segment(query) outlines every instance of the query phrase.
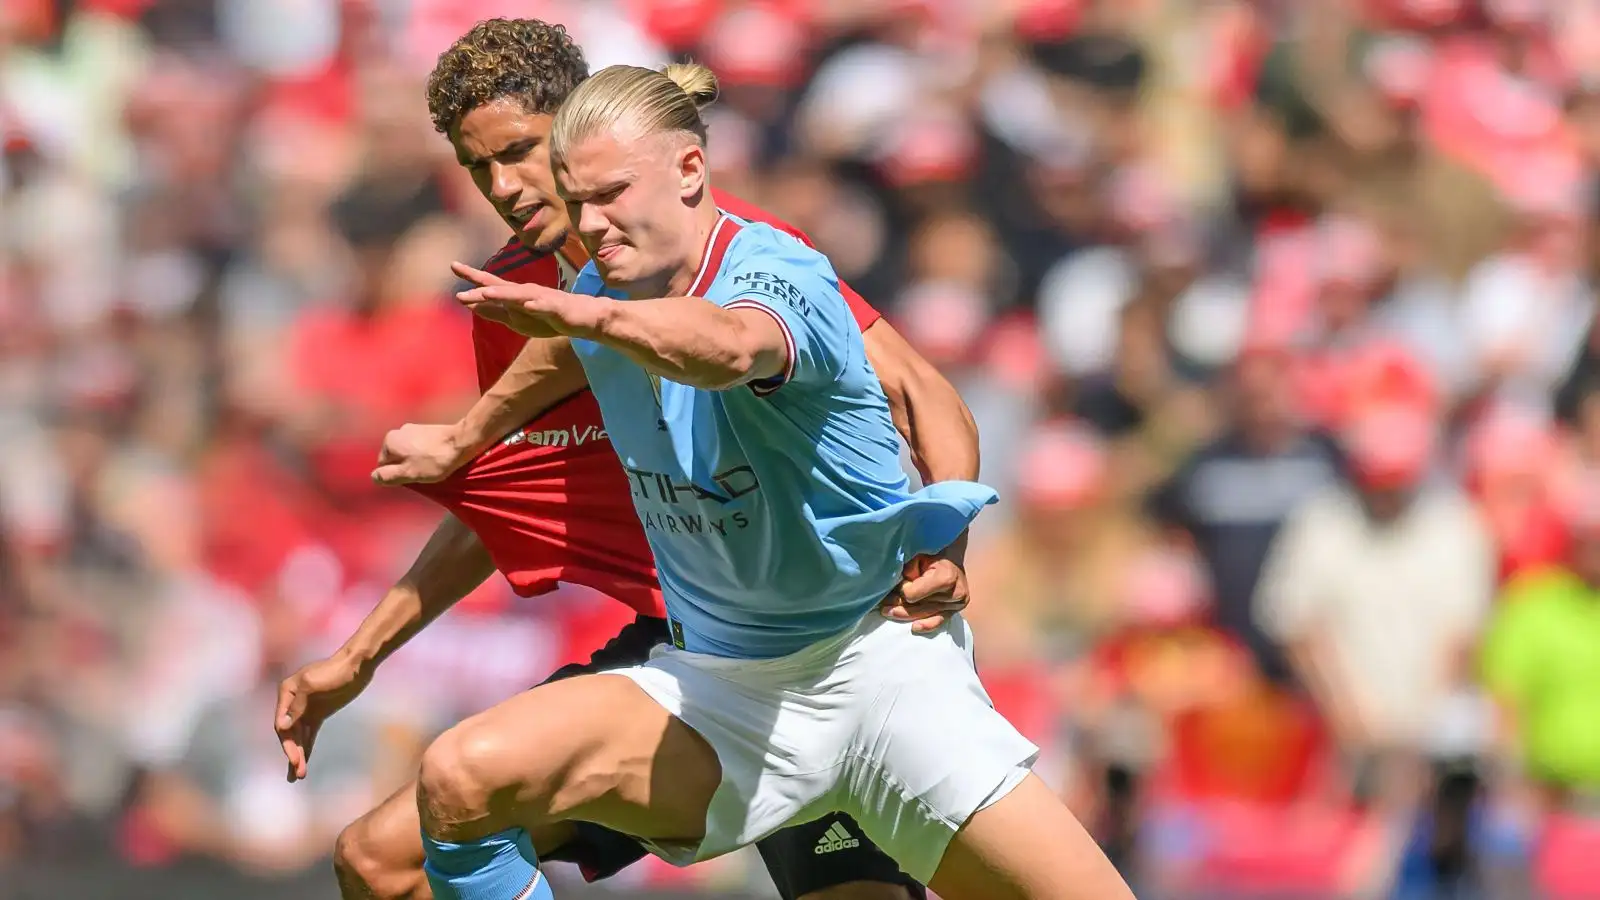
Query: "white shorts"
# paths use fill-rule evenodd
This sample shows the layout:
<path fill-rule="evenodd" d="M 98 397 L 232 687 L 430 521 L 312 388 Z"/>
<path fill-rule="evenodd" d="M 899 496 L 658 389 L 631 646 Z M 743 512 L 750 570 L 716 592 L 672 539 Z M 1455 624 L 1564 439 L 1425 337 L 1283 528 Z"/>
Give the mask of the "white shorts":
<path fill-rule="evenodd" d="M 972 814 L 1006 795 L 1025 778 L 1039 750 L 997 713 L 976 674 L 971 649 L 972 633 L 959 615 L 932 635 L 914 635 L 907 624 L 888 620 L 873 612 L 853 631 L 774 660 L 738 660 L 659 647 L 646 664 L 607 672 L 630 678 L 656 701 L 703 736 L 717 753 L 723 777 L 708 810 L 705 838 L 697 845 L 651 845 L 653 853 L 678 866 L 710 859 L 755 842 L 784 827 L 811 821 L 837 809 L 853 815 L 867 835 L 911 876 L 924 883 L 933 875 L 951 838 Z"/>

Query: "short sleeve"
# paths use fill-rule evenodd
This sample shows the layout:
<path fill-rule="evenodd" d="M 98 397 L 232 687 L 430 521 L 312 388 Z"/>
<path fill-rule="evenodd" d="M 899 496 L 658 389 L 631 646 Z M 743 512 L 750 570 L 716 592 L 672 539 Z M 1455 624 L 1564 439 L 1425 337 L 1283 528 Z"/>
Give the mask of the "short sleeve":
<path fill-rule="evenodd" d="M 849 308 L 859 330 L 864 333 L 874 324 L 882 319 L 882 314 L 872 306 L 856 291 L 841 279 L 838 283 L 840 291 Z"/>
<path fill-rule="evenodd" d="M 823 256 L 795 241 L 765 241 L 756 236 L 751 248 L 730 247 L 730 257 L 706 297 L 726 309 L 753 309 L 770 316 L 780 325 L 789 354 L 783 373 L 749 386 L 759 395 L 766 395 L 789 383 L 804 385 L 827 385 L 838 379 L 850 361 L 856 320 L 841 293 L 837 277 Z"/>
<path fill-rule="evenodd" d="M 719 208 L 743 219 L 763 224 L 791 237 L 812 250 L 816 246 L 805 232 L 750 203 L 723 191 L 713 189 L 713 196 Z M 843 280 L 839 278 L 838 287 L 847 304 L 859 330 L 864 332 L 882 318 L 881 314 Z"/>

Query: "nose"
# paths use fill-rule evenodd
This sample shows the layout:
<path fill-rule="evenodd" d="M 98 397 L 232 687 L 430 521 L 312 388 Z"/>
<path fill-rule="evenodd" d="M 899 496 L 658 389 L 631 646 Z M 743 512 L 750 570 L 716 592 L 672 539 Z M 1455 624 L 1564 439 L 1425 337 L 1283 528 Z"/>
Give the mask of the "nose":
<path fill-rule="evenodd" d="M 515 199 L 521 194 L 521 184 L 515 173 L 514 168 L 497 162 L 490 162 L 491 179 L 490 188 L 490 199 L 498 204 L 502 204 L 506 201 Z"/>
<path fill-rule="evenodd" d="M 580 234 L 588 236 L 598 236 L 603 235 L 609 230 L 610 224 L 608 219 L 600 208 L 593 204 L 583 204 L 580 209 L 577 225 Z"/>

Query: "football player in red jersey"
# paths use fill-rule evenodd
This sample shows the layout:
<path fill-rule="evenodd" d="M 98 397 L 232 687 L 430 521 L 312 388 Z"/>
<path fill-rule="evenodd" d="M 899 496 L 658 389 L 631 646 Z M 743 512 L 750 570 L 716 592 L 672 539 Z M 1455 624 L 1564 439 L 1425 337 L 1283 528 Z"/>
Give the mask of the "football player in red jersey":
<path fill-rule="evenodd" d="M 629 495 L 628 478 L 607 441 L 597 405 L 565 340 L 528 340 L 504 325 L 475 316 L 473 337 L 482 398 L 462 420 L 451 425 L 408 425 L 389 434 L 374 479 L 409 486 L 450 510 L 412 567 L 339 651 L 284 680 L 275 723 L 289 758 L 290 779 L 303 777 L 319 723 L 358 696 L 381 661 L 498 569 L 521 596 L 537 596 L 564 582 L 588 586 L 628 604 L 639 617 L 584 664 L 565 667 L 553 679 L 639 662 L 666 636 L 664 609 L 650 552 Z M 481 191 L 515 232 L 483 268 L 507 281 L 565 287 L 587 261 L 556 192 L 545 143 L 556 107 L 589 73 L 581 52 L 560 27 L 528 19 L 482 21 L 441 57 L 429 83 L 429 111 Z M 978 472 L 977 435 L 971 416 L 954 389 L 854 292 L 841 283 L 914 461 L 925 480 L 975 479 Z M 842 813 L 777 833 L 758 845 L 784 900 L 900 900 L 927 896 Z M 335 865 L 345 898 L 429 898 L 413 784 L 344 830 L 336 846 Z M 591 881 L 612 874 L 646 854 L 637 841 L 594 825 L 566 823 L 533 834 L 540 858 L 577 862 Z M 933 628 L 966 603 L 965 578 L 950 559 L 921 565 L 884 607 L 884 613 Z M 716 192 L 718 206 L 742 218 L 766 222 L 808 243 L 807 236 L 738 198 Z"/>

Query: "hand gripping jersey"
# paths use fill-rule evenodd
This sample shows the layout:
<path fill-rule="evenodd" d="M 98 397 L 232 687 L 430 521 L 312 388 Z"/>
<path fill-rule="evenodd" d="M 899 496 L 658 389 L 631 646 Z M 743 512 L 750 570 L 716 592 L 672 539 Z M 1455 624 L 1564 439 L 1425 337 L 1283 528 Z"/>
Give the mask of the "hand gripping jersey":
<path fill-rule="evenodd" d="M 532 597 L 549 591 L 560 581 L 587 586 L 621 601 L 642 614 L 660 617 L 666 615 L 651 554 L 630 496 L 629 480 L 611 447 L 594 394 L 583 390 L 547 411 L 490 448 L 450 478 L 436 484 L 411 485 L 412 489 L 445 507 L 479 535 L 497 567 L 520 596 Z M 512 239 L 483 268 L 510 281 L 569 289 L 571 280 L 554 254 L 537 254 Z M 502 325 L 473 316 L 473 338 L 480 390 L 494 385 L 521 350 L 527 339 Z M 722 207 L 748 218 L 764 221 L 809 244 L 804 234 L 730 195 L 714 193 Z M 880 318 L 879 313 L 842 284 L 858 327 L 864 331 Z"/>
<path fill-rule="evenodd" d="M 593 341 L 573 340 L 600 406 L 610 441 L 622 461 L 632 499 L 655 558 L 675 644 L 692 652 L 739 658 L 777 658 L 852 628 L 898 582 L 904 563 L 917 554 L 939 551 L 957 538 L 995 493 L 980 484 L 947 481 L 910 494 L 887 403 L 827 258 L 786 234 L 724 213 L 712 232 L 692 294 L 729 309 L 751 309 L 770 316 L 781 327 L 789 351 L 786 370 L 770 380 L 720 392 L 696 389 L 651 375 L 619 352 Z M 592 263 L 579 276 L 572 290 L 629 302 L 604 287 Z"/>

